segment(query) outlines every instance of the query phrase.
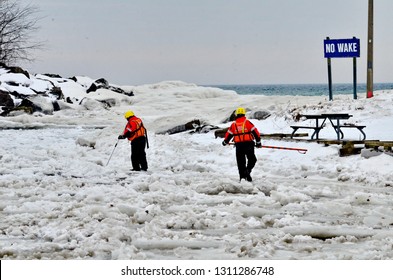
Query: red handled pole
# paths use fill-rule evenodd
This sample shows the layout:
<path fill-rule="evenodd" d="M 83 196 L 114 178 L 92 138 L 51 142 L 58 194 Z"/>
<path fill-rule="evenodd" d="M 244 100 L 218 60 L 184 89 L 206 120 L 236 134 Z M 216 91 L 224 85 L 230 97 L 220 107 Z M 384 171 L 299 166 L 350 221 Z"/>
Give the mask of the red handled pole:
<path fill-rule="evenodd" d="M 297 151 L 302 154 L 304 154 L 308 151 L 307 149 L 299 148 L 282 147 L 280 146 L 272 146 L 262 145 L 261 148 L 277 149 L 282 150 L 288 150 Z M 231 142 L 230 141 L 229 145 L 235 145 L 235 143 Z"/>
<path fill-rule="evenodd" d="M 304 154 L 308 151 L 307 149 L 299 148 L 282 147 L 278 146 L 268 146 L 262 145 L 261 148 L 277 149 L 282 150 L 289 150 L 298 151 L 300 153 Z"/>

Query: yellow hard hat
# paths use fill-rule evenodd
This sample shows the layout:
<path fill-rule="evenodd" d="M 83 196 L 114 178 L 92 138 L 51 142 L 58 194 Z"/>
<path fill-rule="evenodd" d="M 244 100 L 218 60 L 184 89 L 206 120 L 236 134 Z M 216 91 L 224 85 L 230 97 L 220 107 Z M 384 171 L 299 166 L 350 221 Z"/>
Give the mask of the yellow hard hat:
<path fill-rule="evenodd" d="M 244 108 L 240 107 L 236 109 L 235 114 L 236 116 L 241 115 L 245 115 L 246 114 L 246 110 Z"/>
<path fill-rule="evenodd" d="M 133 111 L 127 111 L 124 115 L 125 118 L 127 119 L 135 115 Z"/>

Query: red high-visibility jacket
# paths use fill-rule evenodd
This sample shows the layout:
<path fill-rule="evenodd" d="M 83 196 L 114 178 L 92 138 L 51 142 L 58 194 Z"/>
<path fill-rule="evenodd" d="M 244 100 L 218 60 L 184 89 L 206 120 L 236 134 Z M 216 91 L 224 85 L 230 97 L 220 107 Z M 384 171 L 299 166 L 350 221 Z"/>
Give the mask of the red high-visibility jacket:
<path fill-rule="evenodd" d="M 249 142 L 255 140 L 260 143 L 260 134 L 257 128 L 248 120 L 247 120 L 245 116 L 238 118 L 231 124 L 225 135 L 225 139 L 224 141 L 228 143 L 232 138 L 233 137 L 235 143 L 245 142 Z"/>
<path fill-rule="evenodd" d="M 128 138 L 129 141 L 131 141 L 139 137 L 144 136 L 145 136 L 146 131 L 144 127 L 141 119 L 135 116 L 134 116 L 130 118 L 129 117 L 128 122 L 123 133 L 124 136 Z"/>

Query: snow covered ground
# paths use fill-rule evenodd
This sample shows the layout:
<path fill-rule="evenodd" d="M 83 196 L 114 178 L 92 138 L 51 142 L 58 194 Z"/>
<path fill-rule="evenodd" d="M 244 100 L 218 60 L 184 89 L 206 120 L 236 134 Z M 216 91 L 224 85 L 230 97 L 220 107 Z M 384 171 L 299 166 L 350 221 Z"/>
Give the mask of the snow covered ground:
<path fill-rule="evenodd" d="M 188 132 L 170 135 L 157 133 L 195 119 L 226 128 L 230 123 L 222 123 L 236 107 L 243 106 L 251 113 L 258 110 L 267 110 L 272 114 L 267 120 L 251 120 L 262 133 L 290 133 L 294 114 L 302 113 L 347 112 L 354 116 L 350 121 L 366 125 L 367 139 L 393 140 L 393 91 L 376 92 L 374 98 L 353 100 L 351 96 L 336 96 L 331 103 L 326 97 L 244 96 L 228 91 L 179 82 L 164 82 L 159 84 L 121 87 L 133 91 L 136 96 L 130 97 L 102 89 L 89 95 L 92 101 L 87 107 L 72 105 L 49 116 L 39 113 L 0 118 L 0 215 L 0 259 L 286 259 L 393 259 L 393 157 L 385 152 L 371 158 L 358 155 L 339 158 L 337 145 L 328 146 L 304 141 L 263 139 L 263 145 L 308 148 L 306 155 L 291 151 L 264 149 L 256 150 L 258 161 L 252 175 L 253 182 L 238 181 L 234 148 L 221 146 L 222 139 L 214 137 L 214 132 L 192 134 Z M 126 140 L 120 140 L 107 167 L 105 166 L 125 125 L 124 112 L 131 109 L 143 119 L 149 134 L 150 147 L 147 151 L 149 171 L 140 173 L 130 172 L 130 146 Z M 85 94 L 84 88 L 69 82 L 60 84 L 65 96 L 76 98 Z M 116 98 L 116 106 L 107 109 L 93 100 L 107 97 Z M 335 134 L 330 126 L 321 131 L 321 137 L 335 140 Z M 347 130 L 345 136 L 349 139 L 360 139 L 358 131 Z"/>

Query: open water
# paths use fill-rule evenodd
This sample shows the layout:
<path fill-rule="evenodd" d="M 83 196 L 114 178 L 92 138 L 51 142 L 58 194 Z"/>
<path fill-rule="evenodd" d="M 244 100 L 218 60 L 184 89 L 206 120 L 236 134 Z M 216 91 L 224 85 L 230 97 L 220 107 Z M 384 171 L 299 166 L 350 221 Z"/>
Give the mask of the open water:
<path fill-rule="evenodd" d="M 289 95 L 290 96 L 322 96 L 324 95 L 329 96 L 329 91 L 328 84 L 266 84 L 264 85 L 213 85 L 216 87 L 227 90 L 233 90 L 240 94 L 262 95 L 271 96 Z M 333 96 L 339 94 L 348 94 L 353 95 L 354 91 L 353 84 L 333 84 Z M 381 90 L 393 90 L 393 83 L 374 83 L 373 87 L 374 91 Z M 357 84 L 357 95 L 359 98 L 366 94 L 366 84 Z"/>

